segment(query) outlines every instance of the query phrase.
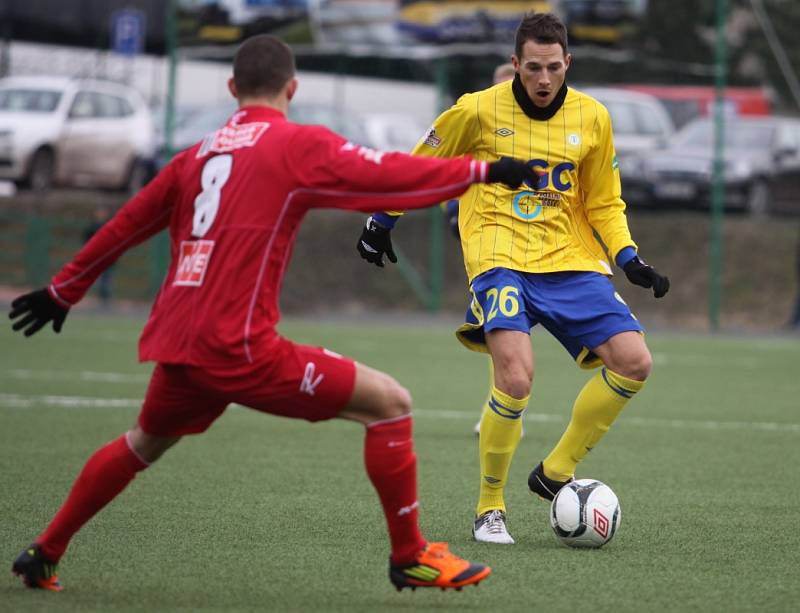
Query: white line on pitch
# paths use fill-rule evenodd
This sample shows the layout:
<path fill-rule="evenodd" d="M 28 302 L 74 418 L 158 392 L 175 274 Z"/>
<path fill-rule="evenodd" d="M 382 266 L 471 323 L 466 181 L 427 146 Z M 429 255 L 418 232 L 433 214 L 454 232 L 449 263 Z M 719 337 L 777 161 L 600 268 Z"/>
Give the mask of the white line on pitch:
<path fill-rule="evenodd" d="M 65 371 L 18 369 L 11 369 L 1 373 L 10 378 L 21 380 L 59 380 L 113 383 L 143 383 L 149 381 L 149 375 L 141 374 L 131 374 L 112 372 L 78 371 L 79 372 Z"/>
<path fill-rule="evenodd" d="M 624 415 L 618 424 L 631 426 L 705 430 L 751 430 L 773 432 L 785 432 L 800 433 L 800 423 L 729 421 L 649 418 Z M 30 408 L 43 405 L 48 406 L 68 408 L 139 408 L 143 399 L 123 398 L 104 398 L 80 396 L 0 394 L 0 406 L 7 408 Z M 475 418 L 472 413 L 448 410 L 435 410 L 417 409 L 414 415 L 419 418 L 471 420 Z M 528 422 L 553 423 L 565 423 L 566 416 L 552 414 L 526 413 L 524 419 Z"/>
<path fill-rule="evenodd" d="M 39 396 L 14 394 L 0 394 L 0 404 L 10 408 L 29 408 L 43 405 L 67 408 L 117 408 L 140 407 L 143 399 L 115 398 L 103 398 L 79 396 L 44 395 Z"/>

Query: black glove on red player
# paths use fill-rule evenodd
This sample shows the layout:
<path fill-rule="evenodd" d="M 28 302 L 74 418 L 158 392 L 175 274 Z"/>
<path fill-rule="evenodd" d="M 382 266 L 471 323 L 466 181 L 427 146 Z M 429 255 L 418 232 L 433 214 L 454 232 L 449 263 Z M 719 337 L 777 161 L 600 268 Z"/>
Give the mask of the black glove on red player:
<path fill-rule="evenodd" d="M 498 182 L 503 183 L 512 189 L 518 189 L 523 182 L 527 181 L 531 185 L 535 185 L 539 180 L 539 175 L 530 167 L 524 162 L 508 157 L 503 157 L 498 160 L 489 164 L 487 176 L 487 183 L 493 183 Z"/>
<path fill-rule="evenodd" d="M 385 254 L 390 262 L 397 263 L 397 257 L 393 250 L 389 228 L 384 227 L 379 224 L 370 216 L 367 220 L 364 228 L 357 244 L 357 249 L 363 259 L 380 267 L 384 267 L 383 256 Z"/>
<path fill-rule="evenodd" d="M 49 322 L 53 321 L 53 329 L 56 333 L 60 333 L 64 321 L 68 313 L 69 309 L 62 306 L 53 300 L 45 287 L 27 294 L 22 295 L 13 300 L 9 318 L 15 321 L 12 326 L 14 331 L 24 330 L 24 335 L 28 337 L 37 332 Z"/>

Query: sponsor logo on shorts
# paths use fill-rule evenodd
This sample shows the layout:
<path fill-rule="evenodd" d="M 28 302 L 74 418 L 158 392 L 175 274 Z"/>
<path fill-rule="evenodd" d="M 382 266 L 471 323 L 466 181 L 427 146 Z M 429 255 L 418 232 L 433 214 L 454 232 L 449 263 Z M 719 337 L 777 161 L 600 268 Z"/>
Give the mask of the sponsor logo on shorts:
<path fill-rule="evenodd" d="M 314 362 L 308 362 L 305 368 L 304 375 L 299 388 L 300 392 L 305 393 L 311 396 L 315 395 L 316 387 L 323 381 L 325 374 L 320 374 L 315 377 L 315 372 L 316 366 Z"/>

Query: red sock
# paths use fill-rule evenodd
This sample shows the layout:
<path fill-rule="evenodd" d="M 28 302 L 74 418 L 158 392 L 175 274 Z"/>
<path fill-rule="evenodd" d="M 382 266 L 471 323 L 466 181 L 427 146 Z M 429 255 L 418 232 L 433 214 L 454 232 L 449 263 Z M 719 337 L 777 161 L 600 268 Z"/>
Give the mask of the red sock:
<path fill-rule="evenodd" d="M 135 476 L 137 472 L 149 466 L 130 449 L 125 434 L 97 450 L 88 460 L 75 482 L 66 500 L 44 532 L 36 540 L 47 557 L 54 562 L 58 561 L 65 551 L 72 536 L 90 519 L 122 491 Z"/>
<path fill-rule="evenodd" d="M 385 420 L 368 425 L 366 431 L 364 454 L 367 473 L 379 496 L 388 525 L 392 552 L 391 559 L 393 563 L 404 564 L 413 562 L 416 553 L 427 544 L 418 527 L 418 510 L 416 475 L 416 457 L 413 447 L 411 415 L 407 415 L 400 418 Z"/>

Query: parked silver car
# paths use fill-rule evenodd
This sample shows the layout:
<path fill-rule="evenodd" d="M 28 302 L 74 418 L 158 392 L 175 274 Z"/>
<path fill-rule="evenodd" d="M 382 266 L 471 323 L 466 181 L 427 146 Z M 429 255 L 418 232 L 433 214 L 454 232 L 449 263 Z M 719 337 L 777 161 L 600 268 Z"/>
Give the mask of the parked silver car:
<path fill-rule="evenodd" d="M 776 213 L 800 213 L 800 119 L 793 118 L 740 116 L 727 119 L 724 134 L 724 205 L 726 209 L 746 211 L 753 214 Z M 676 135 L 668 148 L 641 158 L 636 169 L 641 187 L 647 194 L 649 203 L 658 206 L 672 205 L 707 208 L 711 201 L 714 131 L 714 122 L 706 117 L 689 123 Z"/>
<path fill-rule="evenodd" d="M 641 190 L 637 175 L 639 158 L 664 148 L 676 132 L 673 121 L 663 104 L 656 98 L 647 94 L 609 87 L 578 87 L 579 90 L 595 98 L 608 109 L 612 122 L 615 146 L 620 166 L 620 175 L 622 183 L 623 198 L 629 205 L 638 206 L 648 195 Z"/>
<path fill-rule="evenodd" d="M 131 88 L 111 82 L 96 80 L 75 80 L 62 77 L 31 76 L 0 79 L 0 179 L 12 180 L 39 189 L 46 189 L 54 185 L 139 189 L 150 177 L 154 145 L 154 128 L 150 112 L 140 95 Z"/>

